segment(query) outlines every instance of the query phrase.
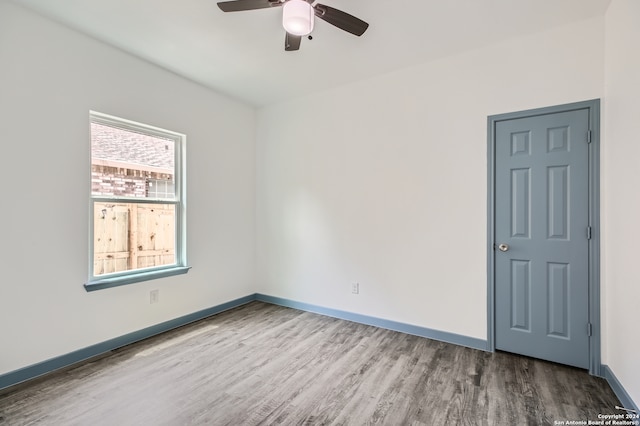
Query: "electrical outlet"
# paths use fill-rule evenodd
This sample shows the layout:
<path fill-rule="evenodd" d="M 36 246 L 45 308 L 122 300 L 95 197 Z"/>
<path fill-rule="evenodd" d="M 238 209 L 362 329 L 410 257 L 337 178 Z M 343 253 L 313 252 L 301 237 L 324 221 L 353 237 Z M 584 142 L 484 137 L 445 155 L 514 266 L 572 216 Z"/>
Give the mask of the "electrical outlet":
<path fill-rule="evenodd" d="M 351 290 L 352 294 L 359 294 L 359 283 L 357 282 L 353 282 L 351 285 Z"/>
<path fill-rule="evenodd" d="M 154 304 L 159 303 L 159 290 L 157 289 L 150 291 L 150 304 Z"/>

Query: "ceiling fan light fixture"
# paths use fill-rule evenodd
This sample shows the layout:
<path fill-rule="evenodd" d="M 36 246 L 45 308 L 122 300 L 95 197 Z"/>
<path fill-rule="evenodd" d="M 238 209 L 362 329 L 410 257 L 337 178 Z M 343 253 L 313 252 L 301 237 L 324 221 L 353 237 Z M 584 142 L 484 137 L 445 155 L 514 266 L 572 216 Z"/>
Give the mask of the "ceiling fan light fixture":
<path fill-rule="evenodd" d="M 283 28 L 290 34 L 298 36 L 305 36 L 309 34 L 313 31 L 314 23 L 314 11 L 311 4 L 303 0 L 287 0 L 283 6 Z"/>

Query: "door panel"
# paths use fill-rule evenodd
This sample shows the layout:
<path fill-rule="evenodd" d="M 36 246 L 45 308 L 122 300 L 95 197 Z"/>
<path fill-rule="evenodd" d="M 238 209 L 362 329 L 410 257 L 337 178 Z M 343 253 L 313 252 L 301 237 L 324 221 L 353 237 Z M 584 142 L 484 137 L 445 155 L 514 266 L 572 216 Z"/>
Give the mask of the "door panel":
<path fill-rule="evenodd" d="M 531 331 L 531 320 L 530 315 L 531 309 L 530 266 L 530 262 L 522 260 L 511 260 L 511 301 L 511 328 L 529 332 Z"/>
<path fill-rule="evenodd" d="M 495 126 L 495 244 L 508 244 L 508 251 L 496 250 L 495 259 L 495 342 L 498 349 L 584 368 L 589 366 L 588 306 L 589 250 L 587 231 L 589 220 L 589 152 L 587 138 L 589 127 L 589 109 L 578 110 L 499 121 Z"/>

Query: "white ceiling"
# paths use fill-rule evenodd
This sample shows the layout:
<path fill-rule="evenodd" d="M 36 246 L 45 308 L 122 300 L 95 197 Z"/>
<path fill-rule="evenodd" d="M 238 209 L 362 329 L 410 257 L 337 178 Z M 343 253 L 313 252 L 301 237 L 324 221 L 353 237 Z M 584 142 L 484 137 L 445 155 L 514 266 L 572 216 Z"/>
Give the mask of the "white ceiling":
<path fill-rule="evenodd" d="M 281 26 L 281 7 L 241 12 L 223 13 L 212 0 L 12 0 L 51 18 L 222 93 L 257 106 L 261 106 L 344 84 L 476 48 L 505 39 L 538 31 L 604 14 L 611 0 L 319 0 L 324 4 L 343 10 L 369 23 L 370 27 L 361 38 L 342 31 L 323 21 L 317 20 L 311 41 L 303 38 L 300 51 L 284 52 L 284 31 Z"/>

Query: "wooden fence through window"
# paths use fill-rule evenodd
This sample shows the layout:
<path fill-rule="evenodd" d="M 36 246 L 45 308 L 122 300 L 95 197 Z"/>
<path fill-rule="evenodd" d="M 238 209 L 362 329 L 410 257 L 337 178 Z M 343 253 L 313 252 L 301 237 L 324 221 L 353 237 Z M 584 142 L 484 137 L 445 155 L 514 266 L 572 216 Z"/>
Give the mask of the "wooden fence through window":
<path fill-rule="evenodd" d="M 94 207 L 94 276 L 149 267 L 175 264 L 175 204 L 109 203 L 95 202 Z"/>

